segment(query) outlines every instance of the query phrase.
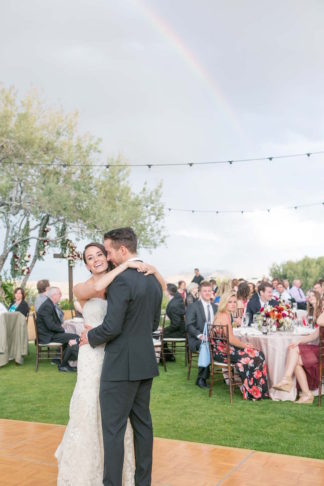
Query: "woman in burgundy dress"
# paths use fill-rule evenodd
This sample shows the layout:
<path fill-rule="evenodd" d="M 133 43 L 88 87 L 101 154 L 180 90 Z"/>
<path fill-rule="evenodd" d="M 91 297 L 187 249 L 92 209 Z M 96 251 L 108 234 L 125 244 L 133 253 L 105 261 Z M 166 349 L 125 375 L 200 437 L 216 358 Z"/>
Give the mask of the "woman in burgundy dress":
<path fill-rule="evenodd" d="M 259 400 L 265 398 L 269 398 L 267 378 L 267 368 L 263 352 L 255 348 L 252 344 L 243 342 L 234 336 L 232 326 L 233 319 L 231 315 L 237 311 L 237 301 L 236 292 L 231 291 L 222 295 L 214 322 L 215 325 L 227 325 L 230 345 L 230 360 L 234 365 L 242 381 L 242 387 L 243 399 L 248 400 Z M 213 356 L 216 361 L 226 363 L 227 359 L 226 350 L 223 343 L 217 337 L 216 333 L 211 333 L 211 342 L 213 349 Z"/>
<path fill-rule="evenodd" d="M 313 404 L 314 397 L 311 391 L 317 389 L 319 385 L 319 347 L 318 343 L 310 344 L 319 339 L 319 327 L 317 327 L 313 333 L 303 337 L 298 341 L 289 345 L 285 373 L 283 379 L 277 384 L 272 387 L 282 391 L 290 392 L 293 387 L 293 375 L 295 374 L 298 385 L 301 391 L 299 398 L 296 403 L 301 404 Z M 318 326 L 324 326 L 324 313 L 322 310 L 322 301 L 319 292 L 312 291 L 309 295 L 309 302 L 313 310 L 312 317 Z"/>

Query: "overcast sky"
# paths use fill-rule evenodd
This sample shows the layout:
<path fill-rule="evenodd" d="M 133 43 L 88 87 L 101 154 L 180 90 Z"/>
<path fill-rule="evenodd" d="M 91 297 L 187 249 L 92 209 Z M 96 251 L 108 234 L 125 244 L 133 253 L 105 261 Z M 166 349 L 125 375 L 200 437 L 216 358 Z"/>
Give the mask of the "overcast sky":
<path fill-rule="evenodd" d="M 254 1 L 228 0 L 67 0 L 0 0 L 0 80 L 5 86 L 14 85 L 22 96 L 32 86 L 37 87 L 48 104 L 80 112 L 81 129 L 101 137 L 104 157 L 122 155 L 129 163 L 192 162 L 236 159 L 324 150 L 324 55 L 324 3 L 319 0 Z M 143 257 L 158 266 L 166 277 L 189 271 L 196 265 L 204 272 L 221 269 L 246 278 L 267 274 L 271 263 L 323 254 L 324 228 L 324 206 L 290 210 L 285 207 L 324 201 L 324 157 L 320 155 L 308 158 L 294 158 L 237 165 L 132 169 L 131 181 L 135 191 L 146 181 L 152 187 L 163 181 L 163 200 L 166 207 L 190 209 L 276 209 L 268 213 L 214 215 L 166 212 L 167 245 L 150 253 L 142 252 Z M 31 280 L 45 277 L 61 281 L 66 278 L 66 263 L 57 264 L 50 258 L 35 268 Z M 76 280 L 84 277 L 80 264 L 76 270 Z"/>

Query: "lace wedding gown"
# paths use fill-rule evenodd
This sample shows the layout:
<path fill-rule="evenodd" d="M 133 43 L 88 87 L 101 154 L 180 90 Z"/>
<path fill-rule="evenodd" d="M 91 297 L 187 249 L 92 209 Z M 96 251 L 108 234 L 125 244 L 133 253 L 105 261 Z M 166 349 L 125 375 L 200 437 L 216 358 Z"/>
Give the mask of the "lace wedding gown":
<path fill-rule="evenodd" d="M 93 349 L 88 344 L 80 347 L 78 358 L 78 367 L 77 380 L 70 404 L 70 418 L 61 443 L 55 453 L 58 463 L 58 473 L 57 486 L 101 486 L 103 482 L 103 470 L 104 458 L 99 393 L 101 371 L 104 357 L 104 344 Z M 133 433 L 129 419 L 125 435 L 125 449 L 123 473 L 123 486 L 134 486 L 134 460 Z M 83 315 L 86 323 L 94 327 L 101 324 L 106 313 L 107 303 L 102 299 L 90 299 L 84 306 Z"/>

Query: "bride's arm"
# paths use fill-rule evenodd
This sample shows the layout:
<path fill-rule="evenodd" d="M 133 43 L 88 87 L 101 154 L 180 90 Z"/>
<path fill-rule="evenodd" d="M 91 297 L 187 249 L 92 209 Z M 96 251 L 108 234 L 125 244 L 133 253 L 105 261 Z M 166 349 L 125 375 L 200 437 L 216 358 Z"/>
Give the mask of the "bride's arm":
<path fill-rule="evenodd" d="M 153 274 L 159 282 L 162 287 L 163 291 L 166 289 L 166 282 L 156 269 L 156 268 L 152 266 L 139 261 L 127 261 L 115 268 L 111 271 L 105 274 L 94 282 L 94 290 L 99 291 L 106 289 L 117 276 L 128 268 L 136 269 L 140 272 L 142 272 L 147 275 Z"/>

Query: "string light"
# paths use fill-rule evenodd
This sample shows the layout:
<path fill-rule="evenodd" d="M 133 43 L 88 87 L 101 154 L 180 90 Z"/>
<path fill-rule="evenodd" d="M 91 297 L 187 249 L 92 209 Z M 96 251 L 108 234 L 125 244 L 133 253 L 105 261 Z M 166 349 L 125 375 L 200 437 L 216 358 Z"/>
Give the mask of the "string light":
<path fill-rule="evenodd" d="M 254 158 L 245 158 L 237 159 L 194 162 L 164 163 L 151 163 L 129 164 L 112 164 L 116 167 L 125 167 L 137 168 L 146 167 L 151 170 L 154 167 L 175 167 L 186 166 L 188 167 L 208 165 L 229 165 L 245 163 L 267 161 L 271 162 L 276 159 L 284 159 L 306 157 L 308 158 L 315 155 L 324 154 L 324 149 L 323 151 L 300 153 Z M 56 161 L 52 162 L 34 162 L 29 159 L 25 161 L 16 161 L 5 157 L 0 159 L 0 163 L 17 164 L 20 166 L 25 165 L 32 166 L 73 168 L 84 167 L 93 167 L 108 168 L 111 166 L 104 164 L 77 164 L 79 163 L 68 164 L 65 162 Z"/>
<path fill-rule="evenodd" d="M 180 212 L 196 214 L 194 213 L 218 214 L 242 214 L 261 212 L 265 212 L 269 213 L 274 210 L 279 209 L 292 209 L 296 210 L 308 207 L 324 206 L 324 202 L 316 202 L 318 203 L 300 204 L 292 206 L 267 208 L 261 209 L 233 209 L 235 210 L 226 209 L 222 210 L 218 209 L 194 209 L 176 208 L 172 208 L 168 207 L 167 210 L 170 212 Z"/>

